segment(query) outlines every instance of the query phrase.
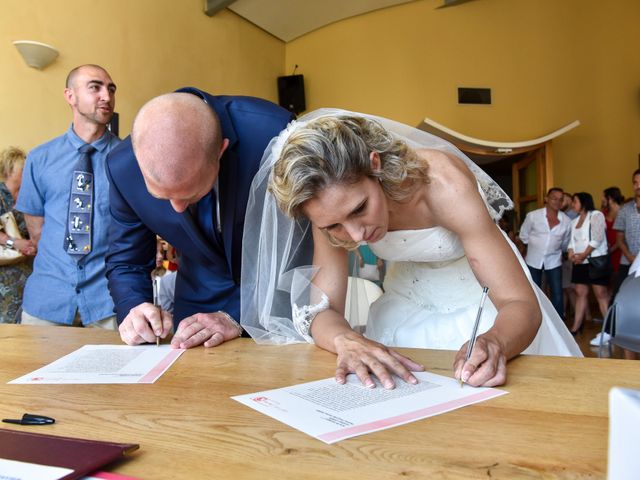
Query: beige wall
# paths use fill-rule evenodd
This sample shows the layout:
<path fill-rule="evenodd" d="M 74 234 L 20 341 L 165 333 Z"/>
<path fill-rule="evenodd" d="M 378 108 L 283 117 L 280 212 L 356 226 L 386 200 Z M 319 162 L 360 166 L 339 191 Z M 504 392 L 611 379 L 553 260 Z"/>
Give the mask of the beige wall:
<path fill-rule="evenodd" d="M 600 189 L 617 183 L 630 195 L 629 174 L 637 165 L 640 148 L 640 63 L 636 52 L 640 41 L 640 2 L 633 0 L 476 0 L 456 7 L 436 10 L 442 0 L 421 0 L 339 22 L 311 33 L 286 45 L 227 10 L 211 18 L 202 13 L 202 0 L 113 0 L 106 2 L 84 0 L 3 0 L 0 26 L 0 147 L 12 144 L 29 149 L 65 131 L 71 118 L 61 93 L 66 73 L 76 65 L 90 61 L 107 67 L 119 87 L 116 109 L 121 115 L 121 135 L 128 134 L 135 111 L 150 97 L 186 85 L 198 86 L 214 93 L 245 94 L 277 100 L 275 76 L 291 71 L 296 63 L 305 77 L 308 108 L 335 106 L 381 114 L 416 126 L 425 115 L 466 135 L 500 141 L 519 141 L 543 135 L 578 118 L 583 125 L 554 142 L 556 183 L 572 191 L 585 190 L 599 196 Z M 55 63 L 41 72 L 26 66 L 10 41 L 26 38 L 53 44 L 62 53 Z M 492 106 L 457 106 L 457 86 L 492 87 Z"/>
<path fill-rule="evenodd" d="M 296 63 L 304 76 L 309 109 L 332 106 L 379 114 L 417 126 L 425 115 L 468 136 L 499 141 L 518 141 L 539 137 L 578 119 L 583 125 L 554 142 L 556 183 L 571 191 L 588 190 L 598 199 L 602 189 L 617 183 L 627 195 L 631 194 L 630 173 L 637 167 L 640 150 L 640 65 L 638 54 L 640 43 L 640 2 L 634 0 L 478 0 L 450 8 L 436 10 L 443 0 L 422 0 L 335 23 L 286 44 L 286 71 L 291 71 Z M 492 88 L 493 102 L 491 106 L 457 105 L 457 90 L 459 86 Z"/>
<path fill-rule="evenodd" d="M 212 18 L 203 14 L 203 0 L 111 0 L 99 2 L 92 0 L 2 0 L 0 22 L 0 149 L 12 144 L 29 149 L 64 132 L 71 121 L 70 111 L 63 97 L 64 81 L 69 70 L 82 63 L 98 63 L 107 69 L 118 86 L 116 109 L 120 115 L 120 132 L 122 137 L 129 133 L 133 117 L 141 105 L 151 97 L 184 86 L 196 86 L 213 93 L 252 95 L 277 101 L 276 77 L 283 74 L 285 53 L 283 43 L 229 11 L 224 11 Z M 41 71 L 27 67 L 12 44 L 13 40 L 34 40 L 54 45 L 61 53 L 52 65 Z"/>

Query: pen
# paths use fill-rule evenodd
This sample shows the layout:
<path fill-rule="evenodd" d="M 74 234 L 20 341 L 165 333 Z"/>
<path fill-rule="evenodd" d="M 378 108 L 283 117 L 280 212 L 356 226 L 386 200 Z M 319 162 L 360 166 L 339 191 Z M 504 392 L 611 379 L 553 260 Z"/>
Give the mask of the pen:
<path fill-rule="evenodd" d="M 488 287 L 483 287 L 480 303 L 477 314 L 474 324 L 469 342 L 463 367 L 469 359 L 472 353 L 473 348 L 476 342 L 477 332 L 483 308 L 488 292 Z M 464 382 L 462 379 L 462 370 L 460 375 L 460 386 L 462 389 Z"/>
<path fill-rule="evenodd" d="M 157 275 L 152 275 L 153 297 L 153 305 L 157 306 L 160 313 L 161 321 L 162 323 L 162 313 L 161 308 L 159 302 L 159 285 L 160 277 Z M 160 346 L 160 336 L 156 334 L 156 346 Z"/>

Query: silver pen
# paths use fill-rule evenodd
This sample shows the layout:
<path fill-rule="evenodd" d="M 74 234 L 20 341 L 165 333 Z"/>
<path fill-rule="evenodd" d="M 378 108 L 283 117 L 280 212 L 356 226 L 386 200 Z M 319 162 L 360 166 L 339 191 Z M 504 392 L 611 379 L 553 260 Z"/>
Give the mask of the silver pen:
<path fill-rule="evenodd" d="M 471 356 L 474 345 L 475 345 L 479 323 L 482 313 L 484 304 L 486 300 L 489 288 L 487 287 L 483 287 L 480 303 L 477 314 L 474 324 L 469 342 L 463 367 L 467 362 Z M 461 369 L 460 384 L 461 389 L 464 383 L 462 379 L 462 371 Z"/>
<path fill-rule="evenodd" d="M 162 312 L 159 301 L 159 289 L 160 275 L 152 275 L 153 299 L 153 305 L 157 306 L 159 310 L 161 319 L 162 322 Z M 156 335 L 156 346 L 160 346 L 160 336 Z"/>

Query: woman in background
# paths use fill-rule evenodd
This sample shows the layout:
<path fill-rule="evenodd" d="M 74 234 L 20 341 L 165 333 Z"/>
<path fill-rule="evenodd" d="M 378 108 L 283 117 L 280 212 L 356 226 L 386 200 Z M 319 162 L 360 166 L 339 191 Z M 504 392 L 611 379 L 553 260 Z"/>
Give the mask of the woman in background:
<path fill-rule="evenodd" d="M 613 227 L 617 214 L 624 202 L 624 197 L 618 187 L 609 187 L 603 191 L 602 203 L 603 211 L 605 215 L 606 225 L 606 234 L 611 263 L 613 274 L 615 276 L 619 268 L 622 253 L 617 244 L 617 232 Z"/>
<path fill-rule="evenodd" d="M 11 211 L 15 218 L 23 239 L 12 238 L 4 231 L 0 229 L 0 242 L 3 246 L 17 250 L 29 257 L 35 255 L 36 251 L 35 245 L 28 238 L 28 233 L 22 214 L 14 209 L 21 183 L 23 169 L 26 155 L 20 148 L 10 147 L 0 153 L 0 216 Z M 21 305 L 24 285 L 32 270 L 32 258 L 25 258 L 19 263 L 11 265 L 0 266 L 0 323 L 15 323 L 16 315 Z"/>
<path fill-rule="evenodd" d="M 609 296 L 608 289 L 610 274 L 604 274 L 595 278 L 589 274 L 589 257 L 600 257 L 608 254 L 608 246 L 606 236 L 606 222 L 603 213 L 595 209 L 593 199 L 589 193 L 580 192 L 573 195 L 572 209 L 579 215 L 572 222 L 572 228 L 571 237 L 568 248 L 568 258 L 573 262 L 572 281 L 575 285 L 576 297 L 575 314 L 571 333 L 575 335 L 583 329 L 583 322 L 588 306 L 587 298 L 590 284 L 597 299 L 602 318 L 606 316 L 609 304 Z"/>

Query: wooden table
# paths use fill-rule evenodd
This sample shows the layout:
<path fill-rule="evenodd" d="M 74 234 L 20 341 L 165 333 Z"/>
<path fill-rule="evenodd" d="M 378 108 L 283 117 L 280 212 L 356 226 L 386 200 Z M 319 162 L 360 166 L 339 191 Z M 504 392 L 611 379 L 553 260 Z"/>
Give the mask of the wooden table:
<path fill-rule="evenodd" d="M 620 360 L 522 356 L 509 363 L 508 395 L 429 419 L 328 445 L 231 400 L 230 396 L 291 385 L 333 376 L 336 357 L 311 345 L 260 346 L 248 339 L 238 339 L 213 349 L 196 348 L 188 351 L 153 385 L 6 385 L 8 381 L 38 368 L 86 344 L 120 344 L 117 333 L 93 329 L 0 325 L 0 418 L 15 418 L 26 412 L 53 416 L 57 424 L 41 428 L 1 424 L 6 428 L 109 441 L 139 443 L 141 447 L 131 458 L 111 466 L 112 471 L 149 480 L 162 479 L 388 479 L 392 478 L 449 479 L 589 479 L 606 477 L 608 434 L 608 390 L 613 386 L 640 388 L 639 362 Z M 452 351 L 404 350 L 432 372 L 451 376 Z"/>

